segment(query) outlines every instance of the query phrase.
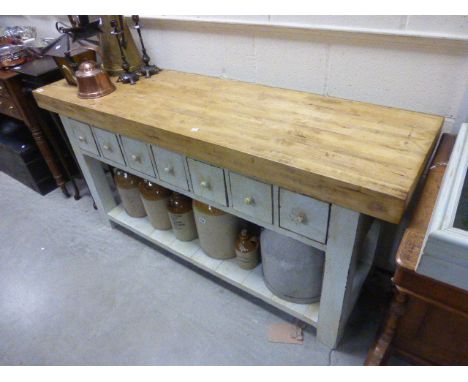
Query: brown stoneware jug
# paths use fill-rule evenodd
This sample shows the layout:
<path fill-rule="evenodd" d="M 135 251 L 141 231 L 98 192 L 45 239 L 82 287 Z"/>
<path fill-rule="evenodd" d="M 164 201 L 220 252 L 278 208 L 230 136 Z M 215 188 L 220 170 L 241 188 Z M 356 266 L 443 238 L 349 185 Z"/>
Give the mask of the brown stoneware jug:
<path fill-rule="evenodd" d="M 259 261 L 259 242 L 257 237 L 250 235 L 247 229 L 242 229 L 240 233 L 236 242 L 235 251 L 236 255 L 236 259 L 239 266 L 244 269 L 253 269 L 258 265 Z"/>
<path fill-rule="evenodd" d="M 195 223 L 191 199 L 181 194 L 174 192 L 169 198 L 167 206 L 169 216 L 174 233 L 177 239 L 181 241 L 191 241 L 198 237 Z"/>
<path fill-rule="evenodd" d="M 122 170 L 118 169 L 115 172 L 114 180 L 124 208 L 128 215 L 139 218 L 140 217 L 146 217 L 146 212 L 139 193 L 138 185 L 141 179 L 126 172 Z"/>
<path fill-rule="evenodd" d="M 167 230 L 171 229 L 171 224 L 168 213 L 167 206 L 171 191 L 148 180 L 144 180 L 139 183 L 139 189 L 144 207 L 152 225 L 156 229 L 163 230 Z"/>
<path fill-rule="evenodd" d="M 235 253 L 234 248 L 239 225 L 239 218 L 201 202 L 194 200 L 193 205 L 196 225 L 200 241 L 200 245 L 204 252 L 209 256 L 218 259 L 227 259 L 235 257 Z"/>

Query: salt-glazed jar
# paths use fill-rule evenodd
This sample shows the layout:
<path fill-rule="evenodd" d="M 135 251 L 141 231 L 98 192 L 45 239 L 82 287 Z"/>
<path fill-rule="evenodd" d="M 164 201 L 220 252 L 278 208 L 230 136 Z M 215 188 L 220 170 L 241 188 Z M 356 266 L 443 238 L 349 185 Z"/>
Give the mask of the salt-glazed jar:
<path fill-rule="evenodd" d="M 240 220 L 236 217 L 207 204 L 194 200 L 193 205 L 197 229 L 202 250 L 209 256 L 218 259 L 227 259 L 235 257 L 235 244 Z"/>
<path fill-rule="evenodd" d="M 152 225 L 156 229 L 163 230 L 167 230 L 171 229 L 171 224 L 168 213 L 167 206 L 171 191 L 148 180 L 144 180 L 139 183 L 139 189 L 142 201 L 147 214 Z"/>
<path fill-rule="evenodd" d="M 253 269 L 258 265 L 259 261 L 259 242 L 257 237 L 249 234 L 248 230 L 244 228 L 241 231 L 236 242 L 235 249 L 237 263 L 241 268 L 246 269 Z"/>
<path fill-rule="evenodd" d="M 139 218 L 140 217 L 146 217 L 146 212 L 141 199 L 138 187 L 138 185 L 141 179 L 120 169 L 116 169 L 114 178 L 118 192 L 122 201 L 123 206 L 128 215 Z"/>
<path fill-rule="evenodd" d="M 296 240 L 266 229 L 262 231 L 260 238 L 261 254 L 265 284 L 274 294 L 283 299 L 296 303 L 307 304 L 318 301 L 320 299 L 325 257 L 324 252 L 313 247 Z"/>
<path fill-rule="evenodd" d="M 167 206 L 169 216 L 174 233 L 177 239 L 181 241 L 191 241 L 198 237 L 195 223 L 191 199 L 181 194 L 174 192 L 169 198 Z"/>

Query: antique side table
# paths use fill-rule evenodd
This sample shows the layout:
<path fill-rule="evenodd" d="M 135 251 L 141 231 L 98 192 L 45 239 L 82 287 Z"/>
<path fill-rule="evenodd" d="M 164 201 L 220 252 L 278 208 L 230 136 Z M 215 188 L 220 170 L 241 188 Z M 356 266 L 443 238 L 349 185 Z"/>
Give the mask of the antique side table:
<path fill-rule="evenodd" d="M 380 334 L 368 354 L 365 365 L 385 365 L 392 352 L 418 365 L 468 365 L 468 295 L 466 291 L 417 273 L 416 269 L 421 250 L 448 161 L 455 141 L 455 136 L 444 135 L 428 173 L 427 178 L 419 199 L 413 211 L 409 225 L 405 232 L 397 253 L 397 268 L 393 278 L 396 290 Z"/>
<path fill-rule="evenodd" d="M 0 70 L 0 114 L 22 121 L 28 128 L 40 153 L 44 159 L 50 172 L 54 179 L 57 186 L 61 188 L 65 195 L 69 195 L 66 186 L 67 180 L 73 180 L 73 176 L 77 171 L 72 152 L 67 146 L 66 138 L 58 130 L 64 127 L 57 126 L 56 122 L 47 111 L 39 109 L 32 95 L 32 90 L 61 78 L 62 77 L 53 60 L 49 58 L 35 60 L 24 64 L 11 70 Z M 74 182 L 72 181 L 75 193 L 75 198 L 79 198 L 78 190 Z"/>

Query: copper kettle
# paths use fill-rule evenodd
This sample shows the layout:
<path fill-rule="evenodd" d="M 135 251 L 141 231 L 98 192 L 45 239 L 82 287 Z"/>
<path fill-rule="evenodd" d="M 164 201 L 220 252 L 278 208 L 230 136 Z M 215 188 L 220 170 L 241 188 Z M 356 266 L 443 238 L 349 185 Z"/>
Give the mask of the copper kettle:
<path fill-rule="evenodd" d="M 98 98 L 111 93 L 116 89 L 115 85 L 112 83 L 108 75 L 100 66 L 100 65 L 93 61 L 84 61 L 79 65 L 78 69 L 75 73 L 74 77 L 76 80 L 78 88 L 78 97 L 88 99 Z"/>
<path fill-rule="evenodd" d="M 78 98 L 92 99 L 101 97 L 111 93 L 116 89 L 115 85 L 111 82 L 109 75 L 101 68 L 101 65 L 92 60 L 88 60 L 81 63 L 75 73 L 67 66 L 62 66 L 62 69 L 69 74 L 69 76 L 78 87 Z M 99 49 L 88 47 L 88 49 L 96 51 L 96 53 L 100 53 Z M 73 49 L 67 53 L 69 60 L 71 53 L 75 50 Z"/>

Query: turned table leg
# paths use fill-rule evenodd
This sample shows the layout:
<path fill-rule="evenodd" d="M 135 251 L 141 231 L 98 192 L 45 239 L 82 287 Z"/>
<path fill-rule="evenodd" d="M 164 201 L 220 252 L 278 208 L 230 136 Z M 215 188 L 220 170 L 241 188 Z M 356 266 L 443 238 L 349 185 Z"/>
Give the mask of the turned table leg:
<path fill-rule="evenodd" d="M 53 176 L 58 187 L 60 187 L 63 193 L 68 197 L 70 196 L 66 188 L 66 183 L 61 170 L 58 165 L 56 161 L 49 145 L 45 138 L 43 133 L 39 127 L 35 125 L 29 125 L 30 130 L 34 140 L 37 144 L 38 148 L 45 160 L 47 165 Z"/>
<path fill-rule="evenodd" d="M 369 366 L 377 366 L 386 364 L 389 356 L 393 339 L 395 335 L 399 320 L 403 316 L 405 309 L 405 303 L 407 299 L 407 295 L 397 290 L 396 290 L 392 300 L 386 321 L 382 331 L 374 345 L 370 350 L 365 361 L 364 365 Z"/>

